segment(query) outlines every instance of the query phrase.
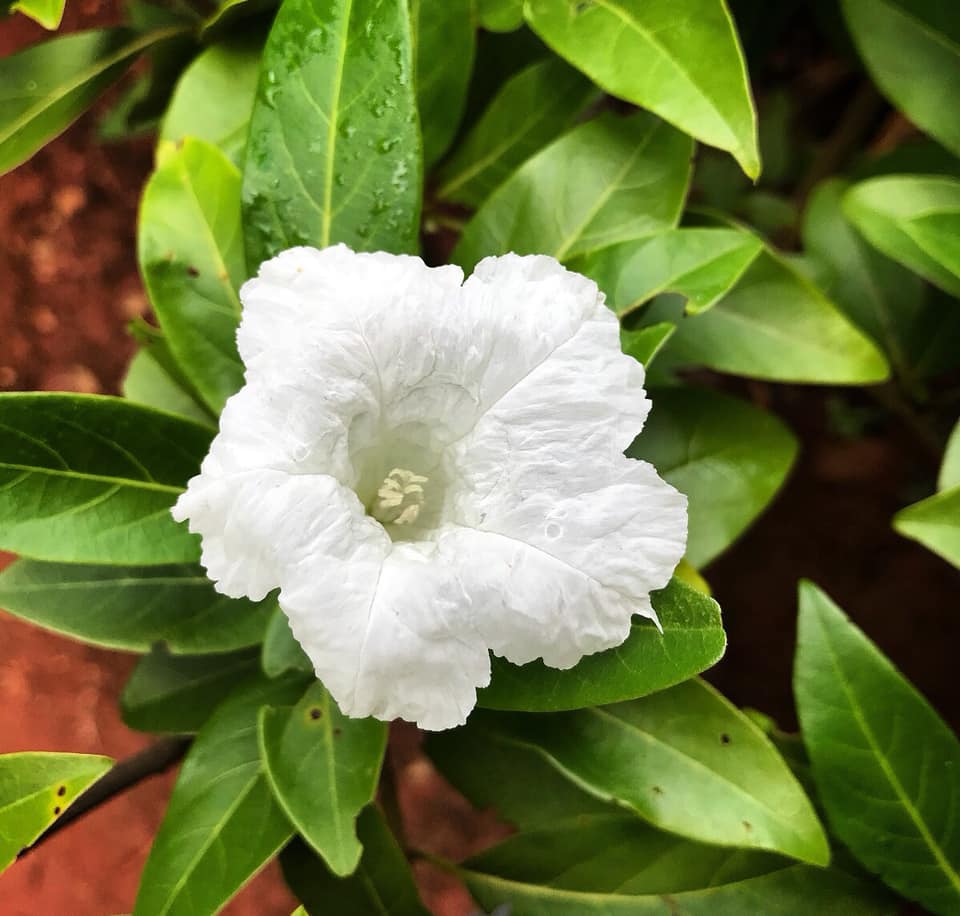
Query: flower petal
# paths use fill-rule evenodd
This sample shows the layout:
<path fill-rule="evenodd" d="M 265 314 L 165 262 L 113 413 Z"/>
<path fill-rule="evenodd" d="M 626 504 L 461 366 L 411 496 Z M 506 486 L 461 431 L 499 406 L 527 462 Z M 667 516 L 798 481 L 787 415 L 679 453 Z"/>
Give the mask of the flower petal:
<path fill-rule="evenodd" d="M 316 567 L 306 564 L 291 573 L 281 592 L 280 603 L 290 619 L 292 631 L 316 667 L 316 672 L 345 714 L 356 717 L 373 716 L 387 721 L 400 717 L 427 729 L 438 730 L 462 725 L 476 701 L 476 688 L 489 683 L 490 667 L 487 646 L 472 629 L 468 612 L 469 603 L 454 572 L 439 565 L 413 545 L 397 544 L 368 584 L 364 607 L 318 602 L 317 580 L 336 581 L 353 563 L 334 566 L 319 561 Z"/>
<path fill-rule="evenodd" d="M 662 481 L 650 464 L 621 457 L 616 463 L 593 463 L 589 489 L 546 489 L 521 493 L 513 487 L 516 481 L 537 473 L 528 455 L 523 470 L 514 465 L 501 483 L 473 506 L 481 520 L 477 527 L 450 528 L 440 539 L 446 556 L 469 557 L 469 573 L 462 573 L 464 587 L 472 599 L 474 625 L 494 652 L 519 665 L 540 657 L 551 667 L 569 668 L 586 655 L 621 644 L 628 634 L 634 613 L 656 620 L 648 594 L 666 585 L 685 550 L 686 498 Z"/>
<path fill-rule="evenodd" d="M 270 468 L 218 477 L 206 471 L 192 479 L 172 510 L 176 520 L 189 519 L 189 529 L 203 536 L 201 561 L 220 593 L 259 600 L 286 580 L 291 570 L 340 563 L 345 567 L 335 576 L 328 572 L 315 583 L 316 608 L 350 601 L 343 596 L 368 591 L 392 543 L 383 528 L 367 515 L 355 494 L 327 475 L 292 475 Z"/>
<path fill-rule="evenodd" d="M 428 268 L 419 257 L 391 255 L 383 252 L 356 253 L 342 244 L 320 250 L 309 247 L 297 247 L 283 252 L 260 266 L 259 276 L 245 283 L 240 292 L 244 310 L 237 338 L 240 354 L 249 371 L 264 362 L 273 370 L 282 369 L 290 355 L 299 358 L 310 348 L 306 345 L 334 329 L 348 329 L 364 337 L 392 312 L 399 300 L 412 299 L 420 302 L 430 318 L 443 301 L 457 296 L 463 277 L 461 269 L 454 266 Z M 363 341 L 358 339 L 359 351 L 363 352 Z M 380 353 L 389 361 L 390 352 Z"/>
<path fill-rule="evenodd" d="M 686 498 L 660 479 L 649 464 L 626 458 L 622 453 L 639 431 L 650 407 L 642 389 L 643 367 L 620 352 L 616 319 L 598 300 L 573 333 L 490 406 L 471 433 L 451 448 L 449 475 L 460 482 L 452 515 L 455 523 L 474 532 L 458 534 L 460 549 L 472 555 L 476 572 L 470 583 L 478 628 L 494 651 L 520 664 L 540 656 L 553 667 L 569 667 L 585 654 L 620 644 L 627 635 L 633 613 L 655 618 L 649 599 L 650 592 L 666 585 L 686 546 Z"/>

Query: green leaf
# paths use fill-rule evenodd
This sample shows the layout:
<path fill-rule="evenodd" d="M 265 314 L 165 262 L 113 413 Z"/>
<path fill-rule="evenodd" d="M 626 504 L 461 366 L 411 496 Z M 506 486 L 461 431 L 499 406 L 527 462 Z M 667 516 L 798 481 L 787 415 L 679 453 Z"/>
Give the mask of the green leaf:
<path fill-rule="evenodd" d="M 693 364 L 700 364 L 719 371 L 768 380 L 830 384 L 864 384 L 885 380 L 890 370 L 882 354 L 816 286 L 770 248 L 760 253 L 730 293 L 707 312 L 682 319 L 668 345 L 669 355 Z M 648 313 L 651 321 L 678 317 L 678 307 L 663 315 L 656 311 Z"/>
<path fill-rule="evenodd" d="M 256 266 L 279 251 L 302 243 L 323 247 L 339 241 L 361 250 L 414 251 L 417 247 L 421 190 L 421 154 L 414 90 L 410 26 L 406 0 L 285 0 L 274 22 L 264 52 L 261 81 L 253 111 L 243 183 L 244 225 L 248 263 Z"/>
<path fill-rule="evenodd" d="M 429 167 L 445 152 L 453 139 L 462 116 L 476 49 L 476 33 L 474 21 L 473 0 L 444 0 L 443 4 L 428 0 L 410 0 L 410 14 L 415 51 L 417 76 L 417 96 L 422 132 L 424 165 Z"/>
<path fill-rule="evenodd" d="M 664 916 L 742 916 L 749 913 L 783 916 L 895 914 L 896 906 L 870 886 L 843 872 L 792 864 L 775 855 L 707 846 L 664 833 L 627 816 L 587 816 L 513 836 L 456 869 L 480 904 L 489 911 L 506 904 L 512 916 Z"/>
<path fill-rule="evenodd" d="M 140 660 L 127 682 L 120 699 L 122 718 L 129 727 L 145 732 L 182 734 L 195 732 L 203 727 L 214 710 L 240 681 L 257 670 L 255 653 L 246 651 L 229 654 L 174 656 L 161 648 L 156 648 Z"/>
<path fill-rule="evenodd" d="M 243 251 L 240 216 L 240 173 L 217 148 L 203 141 L 188 139 L 176 149 L 169 149 L 146 185 L 140 209 L 138 239 L 139 264 L 150 298 L 173 357 L 214 415 L 219 414 L 226 399 L 243 385 L 243 367 L 237 352 L 235 337 L 241 309 L 237 291 L 247 274 Z"/>
<path fill-rule="evenodd" d="M 0 573 L 0 604 L 8 613 L 45 628 L 94 645 L 143 653 L 160 641 L 173 653 L 226 652 L 260 643 L 277 600 L 271 597 L 256 603 L 243 599 L 231 599 L 216 592 L 201 568 L 191 565 L 136 567 L 90 566 L 19 560 Z"/>
<path fill-rule="evenodd" d="M 927 702 L 831 600 L 809 581 L 801 584 L 798 644 L 794 684 L 803 737 L 813 766 L 814 778 L 834 832 L 859 860 L 900 893 L 941 914 L 960 912 L 960 783 L 960 743 Z"/>
<path fill-rule="evenodd" d="M 290 838 L 294 830 L 273 798 L 262 769 L 257 738 L 257 716 L 260 705 L 293 703 L 303 690 L 302 682 L 250 680 L 237 688 L 203 727 L 185 759 L 162 823 L 142 874 L 133 916 L 188 916 L 217 912 Z"/>
<path fill-rule="evenodd" d="M 177 382 L 164 368 L 152 348 L 144 347 L 137 351 L 129 365 L 121 386 L 123 396 L 129 400 L 153 408 L 178 415 L 203 424 L 210 424 L 212 419 L 208 410 L 201 406 L 197 399 Z"/>
<path fill-rule="evenodd" d="M 960 93 L 960 23 L 952 4 L 928 0 L 843 0 L 842 6 L 848 26 L 861 56 L 877 85 L 912 122 L 960 156 L 960 125 L 951 113 Z"/>
<path fill-rule="evenodd" d="M 893 525 L 899 533 L 919 542 L 955 566 L 960 568 L 960 485 L 956 485 L 903 509 L 894 516 Z"/>
<path fill-rule="evenodd" d="M 485 714 L 505 736 L 544 755 L 553 766 L 587 792 L 626 807 L 657 827 L 701 842 L 773 851 L 820 866 L 830 861 L 827 840 L 808 798 L 774 747 L 753 722 L 704 682 L 694 678 L 668 690 L 625 703 L 546 716 Z"/>
<path fill-rule="evenodd" d="M 138 69 L 138 75 L 131 81 L 126 81 L 126 88 L 98 124 L 98 137 L 108 140 L 119 140 L 156 132 L 162 117 L 169 104 L 176 83 L 182 73 L 196 56 L 198 49 L 192 30 L 193 20 L 182 11 L 178 13 L 158 7 L 151 7 L 146 4 L 130 3 L 132 25 L 141 30 L 180 25 L 186 29 L 175 38 L 162 42 L 145 52 L 150 66 L 144 70 Z"/>
<path fill-rule="evenodd" d="M 259 36 L 244 36 L 224 41 L 208 48 L 198 55 L 179 80 L 160 128 L 160 140 L 176 142 L 189 136 L 204 140 L 218 147 L 238 167 L 242 165 L 259 73 L 263 42 Z"/>
<path fill-rule="evenodd" d="M 851 220 L 869 241 L 883 253 L 906 266 L 954 296 L 960 295 L 960 180 L 937 176 L 891 175 L 867 180 L 854 186 L 844 198 L 844 209 Z"/>
<path fill-rule="evenodd" d="M 939 490 L 943 491 L 960 485 L 960 420 L 954 427 L 947 444 L 944 454 L 937 485 Z"/>
<path fill-rule="evenodd" d="M 469 271 L 484 255 L 544 253 L 563 261 L 624 240 L 652 235 L 674 226 L 679 218 L 689 181 L 691 146 L 689 139 L 654 117 L 641 113 L 624 118 L 609 113 L 574 129 L 530 159 L 498 188 L 468 223 L 452 259 Z"/>
<path fill-rule="evenodd" d="M 676 329 L 676 325 L 672 322 L 663 322 L 637 329 L 621 328 L 620 336 L 622 352 L 633 357 L 646 366 L 650 364 L 661 349 L 665 345 Z"/>
<path fill-rule="evenodd" d="M 91 30 L 56 38 L 33 46 L 0 60 L 0 175 L 25 161 L 47 142 L 60 133 L 85 111 L 104 90 L 118 79 L 136 56 L 158 42 L 184 32 L 183 27 L 174 26 L 141 35 L 126 29 Z"/>
<path fill-rule="evenodd" d="M 424 749 L 443 776 L 478 809 L 494 808 L 499 817 L 524 830 L 550 825 L 584 815 L 623 814 L 622 810 L 612 803 L 594 797 L 548 763 L 542 754 L 515 741 L 497 728 L 497 719 L 481 712 L 472 714 L 463 727 L 428 734 Z"/>
<path fill-rule="evenodd" d="M 205 42 L 226 38 L 233 38 L 239 33 L 258 33 L 257 23 L 251 24 L 248 20 L 263 15 L 264 32 L 269 26 L 269 19 L 276 11 L 279 5 L 279 0 L 219 0 L 215 9 L 203 23 L 200 29 L 200 37 Z"/>
<path fill-rule="evenodd" d="M 756 178 L 760 171 L 756 118 L 748 84 L 746 68 L 734 25 L 723 0 L 687 0 L 682 4 L 644 0 L 589 0 L 585 3 L 566 0 L 527 0 L 524 10 L 528 23 L 548 45 L 584 72 L 604 90 L 651 111 L 703 142 L 731 152 L 749 177 Z"/>
<path fill-rule="evenodd" d="M 10 12 L 20 12 L 32 19 L 48 30 L 56 30 L 60 25 L 65 7 L 65 0 L 19 0 L 10 6 Z"/>
<path fill-rule="evenodd" d="M 664 689 L 687 679 L 714 665 L 724 653 L 726 642 L 717 602 L 675 579 L 668 586 L 652 595 L 652 602 L 663 629 L 662 634 L 650 620 L 636 619 L 627 640 L 619 647 L 585 657 L 572 669 L 562 670 L 547 667 L 539 660 L 517 667 L 499 656 L 491 658 L 493 671 L 491 685 L 478 691 L 478 705 L 493 709 L 535 711 L 548 711 L 574 709 L 638 697 Z"/>
<path fill-rule="evenodd" d="M 287 672 L 300 672 L 312 674 L 314 669 L 312 664 L 293 635 L 287 617 L 279 606 L 274 612 L 268 624 L 262 648 L 261 665 L 264 672 L 269 678 L 275 678 Z"/>
<path fill-rule="evenodd" d="M 437 197 L 476 208 L 521 164 L 567 129 L 588 103 L 597 96 L 597 91 L 585 77 L 556 57 L 549 57 L 526 68 L 505 83 L 477 122 L 438 173 L 439 187 Z"/>
<path fill-rule="evenodd" d="M 295 842 L 289 845 L 280 856 L 284 879 L 311 915 L 328 914 L 339 916 L 370 916 L 374 914 L 388 914 L 392 916 L 429 916 L 419 897 L 408 862 L 382 815 L 375 806 L 369 806 L 361 812 L 357 821 L 357 832 L 363 847 L 363 854 L 358 867 L 350 877 L 339 878 L 332 874 L 322 861 L 303 843 Z"/>
<path fill-rule="evenodd" d="M 917 541 L 960 569 L 960 421 L 953 429 L 946 447 L 937 483 L 938 493 L 900 511 L 893 519 L 894 528 L 901 534 Z"/>
<path fill-rule="evenodd" d="M 621 316 L 629 314 L 654 297 L 665 292 L 675 292 L 687 299 L 686 311 L 699 314 L 717 303 L 737 282 L 763 249 L 763 243 L 752 234 L 738 229 L 716 228 L 683 228 L 671 230 L 648 239 L 627 242 L 601 249 L 571 264 L 572 268 L 594 279 L 607 295 L 608 304 Z"/>
<path fill-rule="evenodd" d="M 519 29 L 523 24 L 523 0 L 476 0 L 478 23 L 486 30 L 496 32 L 510 32 Z"/>
<path fill-rule="evenodd" d="M 159 373 L 167 377 L 159 386 L 146 392 L 149 400 L 140 403 L 193 419 L 197 410 L 202 414 L 199 420 L 216 432 L 217 418 L 203 403 L 203 399 L 185 374 L 176 360 L 162 331 L 141 318 L 136 318 L 127 326 L 130 334 L 148 354 Z M 181 410 L 175 410 L 163 404 L 164 399 L 171 404 L 180 404 Z M 183 403 L 184 397 L 192 401 L 192 406 Z"/>
<path fill-rule="evenodd" d="M 821 184 L 812 195 L 804 217 L 803 234 L 807 252 L 815 259 L 820 274 L 826 281 L 823 291 L 843 310 L 845 314 L 881 346 L 902 379 L 910 385 L 915 375 L 931 373 L 945 367 L 929 361 L 931 346 L 945 339 L 953 339 L 960 330 L 960 313 L 933 299 L 921 279 L 870 246 L 849 222 L 841 208 L 841 201 L 849 184 L 841 179 L 833 179 Z"/>
<path fill-rule="evenodd" d="M 387 741 L 387 724 L 373 719 L 353 719 L 344 717 L 320 682 L 313 682 L 294 707 L 262 708 L 259 725 L 261 754 L 274 795 L 302 838 L 320 855 L 333 873 L 340 876 L 350 875 L 356 868 L 361 858 L 361 846 L 356 834 L 355 822 L 358 814 L 374 798 Z"/>
<path fill-rule="evenodd" d="M 30 846 L 90 785 L 111 768 L 113 762 L 109 757 L 64 753 L 25 752 L 0 755 L 0 873 L 14 861 L 21 850 Z"/>
<path fill-rule="evenodd" d="M 164 564 L 197 561 L 200 539 L 172 520 L 169 510 L 188 479 L 196 474 L 214 432 L 210 428 L 116 398 L 62 394 L 0 394 L 0 547 L 32 558 L 61 562 L 123 564 Z"/>
<path fill-rule="evenodd" d="M 652 391 L 653 410 L 641 434 L 627 451 L 628 456 L 650 460 L 663 478 L 688 497 L 689 527 L 686 558 L 697 568 L 703 567 L 734 542 L 775 496 L 795 460 L 798 445 L 792 434 L 776 417 L 737 399 L 706 389 L 677 388 Z"/>

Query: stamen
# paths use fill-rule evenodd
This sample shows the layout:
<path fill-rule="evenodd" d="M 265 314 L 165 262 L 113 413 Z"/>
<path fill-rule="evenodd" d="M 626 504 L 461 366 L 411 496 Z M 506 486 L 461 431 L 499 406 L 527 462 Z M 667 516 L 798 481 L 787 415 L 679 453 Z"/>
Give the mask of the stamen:
<path fill-rule="evenodd" d="M 393 468 L 383 481 L 377 491 L 377 497 L 369 513 L 384 525 L 409 525 L 417 520 L 425 500 L 425 491 L 423 485 L 429 481 L 426 476 L 416 474 L 406 468 Z"/>

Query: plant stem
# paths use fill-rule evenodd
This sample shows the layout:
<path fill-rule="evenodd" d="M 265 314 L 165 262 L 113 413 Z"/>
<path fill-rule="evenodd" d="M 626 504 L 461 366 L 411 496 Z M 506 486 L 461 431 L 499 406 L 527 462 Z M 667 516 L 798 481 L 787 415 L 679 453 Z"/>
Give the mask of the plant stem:
<path fill-rule="evenodd" d="M 810 193 L 818 183 L 836 172 L 842 167 L 850 153 L 860 147 L 863 135 L 870 127 L 885 104 L 884 100 L 870 82 L 864 82 L 857 90 L 851 102 L 840 118 L 837 128 L 823 144 L 807 172 L 800 181 L 794 195 L 794 199 L 798 206 L 802 210 Z"/>
<path fill-rule="evenodd" d="M 148 778 L 166 771 L 183 757 L 192 741 L 191 737 L 177 736 L 159 740 L 141 751 L 121 761 L 78 797 L 75 802 L 30 845 L 18 853 L 18 859 L 35 849 L 57 832 L 96 808 Z"/>
<path fill-rule="evenodd" d="M 921 451 L 937 466 L 941 463 L 944 448 L 944 444 L 936 432 L 899 392 L 895 385 L 889 383 L 880 385 L 868 386 L 864 389 L 875 401 L 895 415 L 914 436 Z"/>

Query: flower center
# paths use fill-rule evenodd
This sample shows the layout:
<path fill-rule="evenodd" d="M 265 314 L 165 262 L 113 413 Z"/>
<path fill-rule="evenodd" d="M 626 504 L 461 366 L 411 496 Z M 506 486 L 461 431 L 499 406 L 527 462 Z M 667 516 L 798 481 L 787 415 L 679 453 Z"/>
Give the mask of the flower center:
<path fill-rule="evenodd" d="M 417 521 L 425 502 L 424 486 L 429 478 L 406 469 L 397 467 L 392 469 L 383 480 L 370 507 L 370 514 L 383 525 L 411 525 Z"/>

